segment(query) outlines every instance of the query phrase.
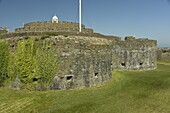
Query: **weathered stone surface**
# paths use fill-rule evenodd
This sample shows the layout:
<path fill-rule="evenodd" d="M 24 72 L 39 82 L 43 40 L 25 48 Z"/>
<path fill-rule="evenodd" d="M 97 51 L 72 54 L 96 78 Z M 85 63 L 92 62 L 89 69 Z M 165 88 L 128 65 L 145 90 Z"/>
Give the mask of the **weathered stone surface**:
<path fill-rule="evenodd" d="M 21 83 L 19 78 L 18 77 L 17 75 L 13 85 L 14 88 L 19 90 L 20 88 Z"/>
<path fill-rule="evenodd" d="M 127 40 L 114 41 L 115 44 L 114 45 L 112 50 L 113 56 L 112 64 L 113 70 L 143 70 L 154 69 L 157 67 L 156 60 L 157 56 L 156 55 L 156 50 L 157 42 L 152 40 L 144 39 L 136 39 L 133 37 L 131 38 L 129 37 L 125 39 Z"/>
<path fill-rule="evenodd" d="M 73 32 L 71 33 L 77 32 L 75 33 L 79 32 L 79 23 L 69 22 L 59 21 L 59 23 L 53 23 L 50 21 L 42 21 L 38 22 L 34 22 L 28 23 L 24 25 L 24 28 L 18 28 L 14 30 L 17 32 L 21 32 L 19 33 L 24 32 Z M 82 27 L 82 33 L 93 33 L 93 30 L 91 29 L 85 28 L 85 26 L 84 25 L 80 26 Z"/>
<path fill-rule="evenodd" d="M 157 59 L 156 54 L 156 48 L 157 42 L 153 40 L 143 39 L 136 39 L 133 37 L 126 37 L 126 40 L 121 40 L 117 38 L 109 39 L 93 37 L 77 36 L 70 36 L 66 37 L 62 36 L 53 36 L 49 38 L 44 40 L 38 40 L 44 42 L 41 44 L 47 44 L 45 43 L 52 44 L 56 49 L 56 54 L 58 55 L 60 63 L 58 72 L 53 80 L 51 89 L 56 90 L 82 89 L 82 88 L 94 86 L 104 83 L 111 79 L 113 70 L 145 70 L 154 69 L 157 67 L 156 60 Z M 11 50 L 15 51 L 16 44 L 19 39 L 15 38 L 16 39 L 6 39 L 10 44 Z M 35 40 L 35 45 L 37 42 Z"/>
<path fill-rule="evenodd" d="M 53 83 L 53 89 L 80 89 L 85 87 L 89 87 L 93 86 L 98 85 L 109 80 L 112 76 L 111 72 L 113 71 L 111 70 L 145 70 L 154 69 L 157 67 L 156 62 L 156 41 L 145 39 L 126 38 L 126 40 L 109 40 L 100 38 L 92 37 L 83 37 L 77 36 L 67 37 L 67 38 L 60 36 L 55 37 L 50 39 L 56 41 L 56 50 L 58 50 L 58 54 L 61 54 L 60 58 L 62 62 L 60 65 L 61 67 L 59 72 L 56 76 Z M 70 79 L 66 78 L 69 76 Z"/>
<path fill-rule="evenodd" d="M 170 61 L 170 48 L 158 48 L 157 51 L 157 60 Z"/>
<path fill-rule="evenodd" d="M 9 29 L 8 28 L 4 28 L 0 27 L 0 34 L 7 33 L 9 32 Z"/>
<path fill-rule="evenodd" d="M 111 71 L 111 59 L 112 57 L 110 53 L 111 53 L 112 45 L 112 41 L 105 39 L 98 38 L 92 37 L 91 38 L 85 37 L 66 37 L 68 38 L 62 37 L 55 37 L 55 38 L 51 40 L 56 40 L 56 49 L 58 52 L 58 54 L 62 54 L 59 57 L 61 60 L 60 68 L 58 73 L 54 79 L 53 89 L 80 89 L 85 87 L 89 87 L 93 86 L 98 85 L 109 80 L 112 76 Z"/>

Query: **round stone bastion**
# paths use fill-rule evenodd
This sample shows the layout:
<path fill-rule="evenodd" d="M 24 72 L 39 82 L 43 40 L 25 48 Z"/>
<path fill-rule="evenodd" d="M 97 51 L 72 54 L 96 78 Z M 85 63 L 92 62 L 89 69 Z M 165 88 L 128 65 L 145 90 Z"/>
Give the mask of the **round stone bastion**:
<path fill-rule="evenodd" d="M 157 41 L 153 40 L 143 39 L 135 39 L 135 37 L 126 37 L 124 41 L 119 38 L 112 38 L 110 39 L 94 37 L 80 36 L 64 36 L 60 35 L 58 36 L 51 36 L 43 40 L 39 40 L 34 42 L 35 44 L 40 41 L 42 41 L 42 44 L 47 44 L 47 43 L 51 45 L 55 48 L 56 52 L 54 53 L 58 55 L 59 64 L 58 71 L 52 81 L 51 90 L 64 90 L 81 89 L 86 87 L 90 87 L 99 85 L 108 81 L 113 77 L 112 72 L 118 70 L 145 70 L 156 69 L 157 67 L 156 58 L 157 60 Z M 16 38 L 11 38 L 9 39 L 4 39 L 9 43 L 12 50 L 15 50 L 17 42 Z M 10 45 L 15 42 L 15 45 Z M 35 36 L 36 39 L 39 36 Z"/>

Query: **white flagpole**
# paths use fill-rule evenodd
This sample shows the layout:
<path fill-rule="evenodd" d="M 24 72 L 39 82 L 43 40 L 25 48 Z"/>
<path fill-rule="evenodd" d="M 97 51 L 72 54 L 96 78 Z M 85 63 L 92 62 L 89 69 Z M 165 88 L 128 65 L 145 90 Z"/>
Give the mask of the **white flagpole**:
<path fill-rule="evenodd" d="M 79 32 L 83 31 L 82 30 L 81 25 L 82 21 L 81 23 L 81 7 L 82 9 L 81 5 L 82 7 L 81 3 L 82 5 L 81 0 L 79 0 Z"/>

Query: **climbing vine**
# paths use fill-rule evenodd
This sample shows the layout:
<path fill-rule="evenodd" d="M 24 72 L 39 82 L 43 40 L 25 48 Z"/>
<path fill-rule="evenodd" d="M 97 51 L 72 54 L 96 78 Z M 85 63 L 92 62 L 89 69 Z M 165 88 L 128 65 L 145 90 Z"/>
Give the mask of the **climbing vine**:
<path fill-rule="evenodd" d="M 11 52 L 9 48 L 8 43 L 5 41 L 1 41 L 0 44 L 0 86 L 4 85 L 4 82 L 7 83 L 13 87 L 15 83 L 16 78 L 19 79 L 20 83 L 20 88 L 27 88 L 33 90 L 45 90 L 50 88 L 53 79 L 57 72 L 58 66 L 58 58 L 55 52 L 55 48 L 51 45 L 46 42 L 46 40 L 40 40 L 43 42 L 36 43 L 38 42 L 35 43 L 33 39 L 33 38 L 28 37 L 30 38 L 27 38 L 22 40 L 18 40 L 17 46 L 15 52 Z"/>
<path fill-rule="evenodd" d="M 1 41 L 0 44 L 0 86 L 2 86 L 4 82 L 8 77 L 7 70 L 9 59 L 9 55 L 10 57 L 9 52 L 10 52 L 9 49 L 8 43 L 5 41 Z"/>
<path fill-rule="evenodd" d="M 36 59 L 37 65 L 38 69 L 37 67 L 37 72 L 40 77 L 39 82 L 38 80 L 40 87 L 40 89 L 45 90 L 49 88 L 54 77 L 57 71 L 58 67 L 58 58 L 55 54 L 55 48 L 49 45 L 46 44 L 42 47 L 37 49 L 37 55 Z"/>
<path fill-rule="evenodd" d="M 38 76 L 36 74 L 36 67 L 37 67 L 35 62 L 34 47 L 34 43 L 32 39 L 27 39 L 29 40 L 20 40 L 18 43 L 14 58 L 14 63 L 16 67 L 16 73 L 20 79 L 23 85 L 23 87 L 31 87 L 32 83 L 34 78 L 38 79 Z"/>

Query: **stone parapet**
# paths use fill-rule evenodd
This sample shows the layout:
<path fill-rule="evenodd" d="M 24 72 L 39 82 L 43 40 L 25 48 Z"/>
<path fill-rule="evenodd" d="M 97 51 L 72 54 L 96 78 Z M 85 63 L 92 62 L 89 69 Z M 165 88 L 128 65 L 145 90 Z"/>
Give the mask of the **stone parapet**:
<path fill-rule="evenodd" d="M 9 31 L 9 29 L 8 28 L 4 28 L 0 27 L 0 34 L 8 33 Z"/>
<path fill-rule="evenodd" d="M 33 22 L 25 24 L 23 28 L 19 28 L 15 29 L 15 32 L 20 32 L 18 33 L 25 32 L 79 32 L 79 25 L 78 23 L 70 22 L 59 21 L 59 23 L 52 23 L 51 21 L 47 21 L 43 22 L 42 21 L 38 22 Z M 88 29 L 84 27 L 86 26 L 82 25 L 82 32 L 85 33 L 93 33 L 93 30 L 92 29 Z"/>

